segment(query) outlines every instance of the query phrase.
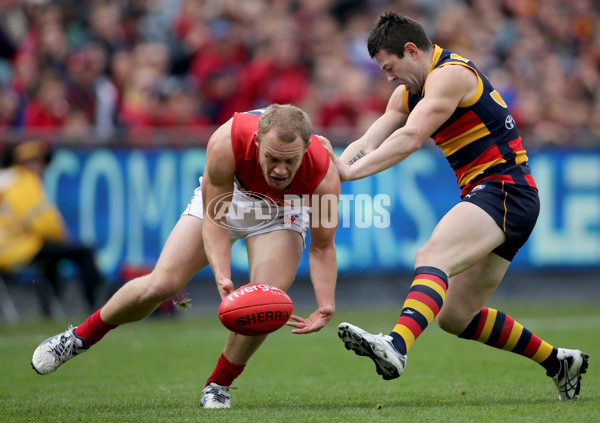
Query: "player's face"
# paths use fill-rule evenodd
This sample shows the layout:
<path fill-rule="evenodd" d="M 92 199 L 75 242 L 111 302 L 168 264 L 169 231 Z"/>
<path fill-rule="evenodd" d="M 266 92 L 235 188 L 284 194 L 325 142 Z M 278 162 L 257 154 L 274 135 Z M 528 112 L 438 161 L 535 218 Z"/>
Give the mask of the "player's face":
<path fill-rule="evenodd" d="M 411 54 L 407 51 L 405 51 L 404 57 L 400 58 L 394 54 L 390 54 L 384 50 L 380 50 L 374 57 L 380 67 L 386 74 L 388 81 L 392 82 L 396 81 L 400 85 L 405 85 L 406 89 L 413 94 L 421 95 L 422 85 L 419 81 L 417 72 L 416 62 Z"/>
<path fill-rule="evenodd" d="M 273 129 L 259 138 L 258 134 L 255 134 L 255 142 L 257 143 L 259 155 L 259 162 L 264 176 L 269 186 L 281 190 L 285 189 L 292 181 L 301 164 L 303 156 L 306 151 L 306 147 L 303 141 L 299 136 L 292 142 L 286 142 L 279 139 L 276 129 Z"/>

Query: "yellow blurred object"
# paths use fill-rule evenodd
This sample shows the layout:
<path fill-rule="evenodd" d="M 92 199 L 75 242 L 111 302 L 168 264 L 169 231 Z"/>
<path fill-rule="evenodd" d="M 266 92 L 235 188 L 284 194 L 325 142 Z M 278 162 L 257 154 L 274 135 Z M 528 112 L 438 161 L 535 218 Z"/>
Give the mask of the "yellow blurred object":
<path fill-rule="evenodd" d="M 38 175 L 19 165 L 15 165 L 9 168 L 0 170 L 0 270 L 12 270 L 30 262 L 40 250 L 45 241 L 64 241 L 66 235 L 63 218 L 54 204 L 47 198 L 42 181 Z"/>
<path fill-rule="evenodd" d="M 42 159 L 46 161 L 48 160 L 48 148 L 44 142 L 36 140 L 29 140 L 21 143 L 15 146 L 13 154 L 13 163 L 22 163 L 31 160 Z"/>

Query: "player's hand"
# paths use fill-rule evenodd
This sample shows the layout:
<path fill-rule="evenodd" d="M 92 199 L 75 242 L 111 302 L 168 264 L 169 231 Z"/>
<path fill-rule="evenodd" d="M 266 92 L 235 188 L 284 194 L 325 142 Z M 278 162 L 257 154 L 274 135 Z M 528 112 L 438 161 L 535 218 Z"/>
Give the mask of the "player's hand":
<path fill-rule="evenodd" d="M 221 279 L 216 281 L 217 285 L 218 291 L 222 299 L 223 299 L 229 294 L 234 291 L 234 287 L 233 282 L 229 279 Z"/>
<path fill-rule="evenodd" d="M 351 180 L 350 175 L 351 165 L 346 164 L 338 157 L 336 155 L 333 150 L 331 143 L 328 139 L 322 136 L 318 136 L 321 142 L 328 153 L 334 165 L 338 171 L 340 178 L 341 182 Z"/>
<path fill-rule="evenodd" d="M 314 312 L 306 319 L 297 315 L 292 315 L 290 320 L 285 324 L 295 328 L 291 332 L 295 334 L 306 334 L 318 331 L 326 325 L 333 316 L 334 312 L 334 308 L 331 306 L 323 306 Z"/>
<path fill-rule="evenodd" d="M 332 147 L 331 143 L 326 137 L 319 135 L 318 136 L 318 137 L 321 142 L 328 152 L 331 150 L 332 152 Z"/>

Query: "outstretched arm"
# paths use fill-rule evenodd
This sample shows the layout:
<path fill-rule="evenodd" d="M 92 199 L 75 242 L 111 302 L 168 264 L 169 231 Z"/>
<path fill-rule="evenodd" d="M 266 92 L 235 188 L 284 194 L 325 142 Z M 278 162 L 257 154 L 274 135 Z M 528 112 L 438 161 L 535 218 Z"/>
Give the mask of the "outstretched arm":
<path fill-rule="evenodd" d="M 391 167 L 400 162 L 422 146 L 429 138 L 454 112 L 460 103 L 474 94 L 477 88 L 477 78 L 471 70 L 461 66 L 447 66 L 433 70 L 427 79 L 424 97 L 414 108 L 408 117 L 403 110 L 401 97 L 404 87 L 399 87 L 392 96 L 385 114 L 370 127 L 364 137 L 371 133 L 370 145 L 375 145 L 379 142 L 376 148 L 367 151 L 364 157 L 351 164 L 335 158 L 331 147 L 326 147 L 340 174 L 341 180 L 351 180 L 360 179 L 378 173 Z M 407 116 L 404 124 L 402 124 L 403 116 Z"/>
<path fill-rule="evenodd" d="M 290 321 L 286 324 L 295 328 L 291 333 L 300 334 L 305 334 L 318 331 L 328 323 L 335 311 L 335 288 L 337 276 L 337 266 L 336 251 L 334 239 L 338 223 L 338 206 L 340 190 L 340 184 L 337 171 L 331 162 L 328 172 L 311 197 L 311 220 L 310 224 L 311 236 L 311 241 L 309 249 L 309 255 L 310 277 L 314 288 L 317 306 L 317 310 L 305 319 L 296 315 L 291 316 L 294 321 Z"/>
<path fill-rule="evenodd" d="M 235 162 L 231 142 L 231 120 L 218 129 L 210 138 L 207 148 L 206 165 L 202 182 L 202 191 L 204 214 L 202 231 L 205 251 L 215 277 L 219 293 L 222 298 L 233 291 L 230 266 L 231 258 L 231 250 L 229 233 L 225 225 L 225 220 L 228 208 L 233 198 L 233 178 L 235 170 Z"/>
<path fill-rule="evenodd" d="M 400 86 L 392 93 L 384 114 L 377 119 L 368 129 L 362 137 L 348 145 L 340 156 L 341 161 L 348 165 L 351 165 L 379 147 L 383 141 L 391 135 L 396 130 L 404 125 L 408 116 L 404 111 L 402 101 L 404 91 L 404 87 Z"/>

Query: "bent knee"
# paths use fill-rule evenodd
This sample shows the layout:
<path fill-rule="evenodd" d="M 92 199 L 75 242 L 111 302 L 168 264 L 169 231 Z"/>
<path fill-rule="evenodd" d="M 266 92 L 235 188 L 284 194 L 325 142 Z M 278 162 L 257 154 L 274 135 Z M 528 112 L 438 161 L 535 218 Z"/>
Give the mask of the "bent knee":
<path fill-rule="evenodd" d="M 447 268 L 446 258 L 444 258 L 444 255 L 439 253 L 436 246 L 435 242 L 429 240 L 425 245 L 420 248 L 415 255 L 414 262 L 415 269 L 422 266 L 432 266 L 438 268 L 442 271 L 447 274 L 448 269 Z"/>
<path fill-rule="evenodd" d="M 425 245 L 419 249 L 415 255 L 414 261 L 415 267 L 418 267 L 423 265 L 428 262 L 428 251 Z"/>
<path fill-rule="evenodd" d="M 143 295 L 145 301 L 159 303 L 167 300 L 175 296 L 184 288 L 188 281 L 179 280 L 153 272 L 148 275 L 148 283 Z"/>
<path fill-rule="evenodd" d="M 440 328 L 446 332 L 456 335 L 460 335 L 468 325 L 469 321 L 466 319 L 454 313 L 448 312 L 444 313 L 440 312 L 436 318 L 437 323 Z"/>

